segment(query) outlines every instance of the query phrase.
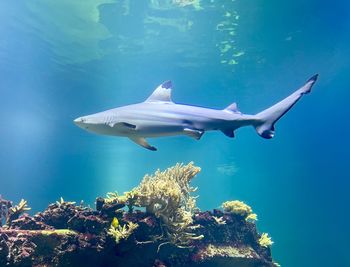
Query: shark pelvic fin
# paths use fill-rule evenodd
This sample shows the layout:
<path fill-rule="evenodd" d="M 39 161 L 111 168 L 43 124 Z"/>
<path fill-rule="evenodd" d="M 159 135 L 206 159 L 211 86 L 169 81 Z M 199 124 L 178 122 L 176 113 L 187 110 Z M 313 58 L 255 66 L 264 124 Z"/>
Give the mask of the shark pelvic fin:
<path fill-rule="evenodd" d="M 185 134 L 197 140 L 199 140 L 202 136 L 204 133 L 204 131 L 203 130 L 199 130 L 187 128 L 186 128 L 183 130 Z"/>
<path fill-rule="evenodd" d="M 152 151 L 156 151 L 158 149 L 154 147 L 147 143 L 146 139 L 142 137 L 129 137 L 130 140 L 143 147 Z"/>
<path fill-rule="evenodd" d="M 172 103 L 171 96 L 172 82 L 170 81 L 166 81 L 157 87 L 154 91 L 147 99 L 145 102 L 168 102 Z"/>

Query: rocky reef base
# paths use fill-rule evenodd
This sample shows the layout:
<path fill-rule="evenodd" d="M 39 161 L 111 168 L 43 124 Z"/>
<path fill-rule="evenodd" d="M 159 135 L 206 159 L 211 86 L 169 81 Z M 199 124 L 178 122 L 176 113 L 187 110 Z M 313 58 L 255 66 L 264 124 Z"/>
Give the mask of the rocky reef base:
<path fill-rule="evenodd" d="M 248 222 L 241 216 L 223 212 L 219 210 L 194 213 L 194 223 L 200 226 L 195 230 L 197 235 L 203 235 L 202 239 L 193 241 L 186 247 L 179 247 L 161 239 L 162 233 L 161 221 L 153 215 L 142 211 L 126 212 L 118 212 L 120 224 L 135 223 L 139 225 L 128 238 L 117 243 L 106 231 L 111 223 L 108 213 L 108 209 L 97 211 L 68 202 L 51 204 L 44 212 L 39 213 L 32 217 L 26 214 L 11 222 L 10 226 L 0 227 L 0 266 L 85 266 L 141 266 L 241 266 L 275 266 L 272 261 L 270 249 L 259 245 L 259 237 L 254 223 Z M 218 218 L 222 218 L 218 223 Z"/>
<path fill-rule="evenodd" d="M 96 198 L 96 209 L 62 200 L 49 205 L 47 209 L 32 216 L 24 213 L 30 209 L 24 199 L 16 206 L 0 197 L 0 266 L 18 266 L 49 267 L 54 266 L 70 267 L 82 266 L 101 267 L 124 266 L 134 267 L 203 266 L 214 267 L 237 266 L 242 267 L 265 266 L 278 266 L 272 259 L 270 250 L 272 241 L 266 234 L 258 234 L 255 223 L 256 217 L 249 206 L 239 201 L 229 201 L 224 203 L 221 210 L 201 212 L 195 207 L 195 200 L 189 193 L 193 188 L 189 187 L 189 181 L 201 170 L 190 164 L 186 166 L 178 165 L 163 172 L 157 171 L 154 176 L 146 176 L 139 186 L 121 196 L 115 193 L 108 194 L 106 198 Z"/>

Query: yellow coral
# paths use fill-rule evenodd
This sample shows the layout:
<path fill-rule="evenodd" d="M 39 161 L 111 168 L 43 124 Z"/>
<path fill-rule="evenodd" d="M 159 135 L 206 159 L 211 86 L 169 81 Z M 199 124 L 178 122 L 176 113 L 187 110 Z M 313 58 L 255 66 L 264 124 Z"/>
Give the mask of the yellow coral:
<path fill-rule="evenodd" d="M 27 201 L 23 199 L 22 198 L 18 205 L 14 206 L 16 207 L 11 207 L 10 209 L 12 213 L 17 214 L 23 213 L 25 211 L 31 210 L 31 208 L 27 206 Z"/>
<path fill-rule="evenodd" d="M 189 184 L 192 178 L 199 173 L 200 168 L 193 165 L 191 161 L 188 165 L 178 164 L 162 172 L 158 169 L 153 176 L 146 175 L 139 186 L 132 191 L 137 195 L 135 203 L 137 206 L 146 207 L 147 212 L 153 213 L 156 216 L 161 219 L 164 224 L 166 232 L 170 241 L 175 244 L 182 245 L 188 244 L 191 240 L 200 238 L 191 233 L 191 227 L 193 223 L 192 215 L 196 207 L 195 197 L 189 195 L 197 189 L 192 187 Z"/>
<path fill-rule="evenodd" d="M 124 239 L 126 240 L 132 234 L 134 230 L 138 228 L 138 224 L 132 222 L 128 222 L 127 226 L 125 223 L 123 226 L 119 225 L 115 227 L 112 223 L 107 233 L 113 237 L 114 237 L 117 244 L 118 242 L 119 244 L 120 240 Z"/>
<path fill-rule="evenodd" d="M 252 208 L 243 202 L 241 201 L 236 200 L 234 201 L 227 201 L 222 204 L 222 206 L 225 212 L 227 212 L 235 214 L 240 215 L 243 217 L 248 218 L 249 215 L 251 215 L 249 219 L 256 219 L 256 215 L 254 214 L 253 216 Z"/>
<path fill-rule="evenodd" d="M 260 246 L 264 247 L 268 247 L 272 245 L 273 243 L 273 242 L 270 237 L 269 237 L 267 233 L 263 233 L 259 239 L 258 241 L 260 245 Z"/>
<path fill-rule="evenodd" d="M 63 205 L 74 205 L 76 202 L 65 201 L 62 196 L 61 198 L 60 196 L 60 200 L 58 201 L 56 201 L 56 203 L 59 207 Z"/>
<path fill-rule="evenodd" d="M 132 211 L 134 204 L 135 206 L 135 202 L 138 193 L 136 189 L 132 189 L 131 191 L 126 192 L 125 191 L 123 195 L 120 195 L 116 192 L 111 192 L 107 193 L 107 195 L 105 199 L 104 198 L 105 203 L 112 204 L 118 203 L 121 204 L 128 206 L 130 212 Z"/>
<path fill-rule="evenodd" d="M 27 201 L 26 201 L 23 199 L 21 199 L 21 200 L 18 205 L 17 205 L 13 207 L 9 207 L 6 217 L 6 225 L 8 226 L 12 224 L 10 223 L 14 220 L 18 219 L 20 215 L 26 211 L 31 210 L 31 208 L 27 205 Z M 0 218 L 1 220 L 1 215 Z"/>
<path fill-rule="evenodd" d="M 106 194 L 106 198 L 104 199 L 105 201 L 105 203 L 113 203 L 117 201 L 119 197 L 118 193 L 116 192 L 109 192 Z"/>
<path fill-rule="evenodd" d="M 222 218 L 224 217 L 219 217 L 213 216 L 213 218 L 218 225 L 222 225 L 226 224 L 226 221 Z"/>
<path fill-rule="evenodd" d="M 257 221 L 257 214 L 253 213 L 249 214 L 246 218 L 246 221 L 250 221 L 253 222 Z"/>
<path fill-rule="evenodd" d="M 227 201 L 222 204 L 222 206 L 225 212 L 227 212 L 239 215 L 245 218 L 245 220 L 251 222 L 255 222 L 257 219 L 257 214 L 253 213 L 252 208 L 243 202 L 241 201 L 236 201 Z"/>

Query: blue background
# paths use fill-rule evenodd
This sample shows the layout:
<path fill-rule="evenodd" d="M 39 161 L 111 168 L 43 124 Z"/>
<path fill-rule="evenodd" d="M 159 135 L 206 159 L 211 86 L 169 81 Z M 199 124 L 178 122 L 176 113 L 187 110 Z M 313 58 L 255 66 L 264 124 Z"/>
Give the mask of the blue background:
<path fill-rule="evenodd" d="M 350 187 L 349 158 L 349 145 L 350 23 L 350 5 L 348 1 L 295 1 L 229 0 L 200 1 L 201 9 L 192 5 L 182 6 L 170 0 L 156 1 L 117 0 L 59 1 L 13 1 L 5 0 L 0 2 L 0 191 L 5 198 L 17 201 L 25 197 L 35 212 L 62 197 L 67 200 L 83 201 L 92 205 L 96 196 L 103 196 L 110 191 L 124 192 L 137 185 L 145 174 L 182 162 L 193 161 L 203 169 L 193 183 L 199 187 L 198 205 L 202 210 L 216 208 L 225 200 L 240 199 L 251 205 L 259 218 L 258 229 L 269 233 L 275 243 L 272 247 L 274 259 L 283 266 L 350 266 L 350 255 L 348 251 Z M 319 73 L 320 77 L 312 93 L 301 100 L 277 125 L 275 139 L 265 140 L 257 136 L 253 128 L 244 128 L 237 131 L 235 139 L 229 139 L 219 132 L 208 132 L 198 142 L 186 137 L 174 137 L 148 140 L 159 149 L 156 153 L 145 150 L 126 139 L 93 135 L 83 131 L 71 123 L 74 118 L 122 105 L 143 101 L 162 81 L 170 79 L 174 82 L 173 101 L 222 109 L 236 100 L 242 113 L 256 113 L 285 97 L 299 87 L 314 73 Z M 223 52 L 222 46 L 226 42 L 231 44 L 229 51 Z M 235 64 L 227 64 L 232 58 Z"/>

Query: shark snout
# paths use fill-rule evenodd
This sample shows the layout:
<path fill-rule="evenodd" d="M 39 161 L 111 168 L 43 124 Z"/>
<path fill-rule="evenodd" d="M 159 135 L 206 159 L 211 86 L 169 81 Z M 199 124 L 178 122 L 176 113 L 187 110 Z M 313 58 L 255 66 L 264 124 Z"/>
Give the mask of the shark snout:
<path fill-rule="evenodd" d="M 83 122 L 83 118 L 79 117 L 79 118 L 74 119 L 74 123 L 78 123 Z"/>
<path fill-rule="evenodd" d="M 73 120 L 74 124 L 81 128 L 85 130 L 93 131 L 100 127 L 101 124 L 99 122 L 97 117 L 96 119 L 96 116 L 87 115 L 89 116 L 85 116 L 79 117 Z"/>
<path fill-rule="evenodd" d="M 76 124 L 84 123 L 84 121 L 82 117 L 80 117 L 75 119 L 72 121 Z"/>
<path fill-rule="evenodd" d="M 86 128 L 86 119 L 82 117 L 79 117 L 73 120 L 73 122 L 78 126 L 82 128 Z"/>

